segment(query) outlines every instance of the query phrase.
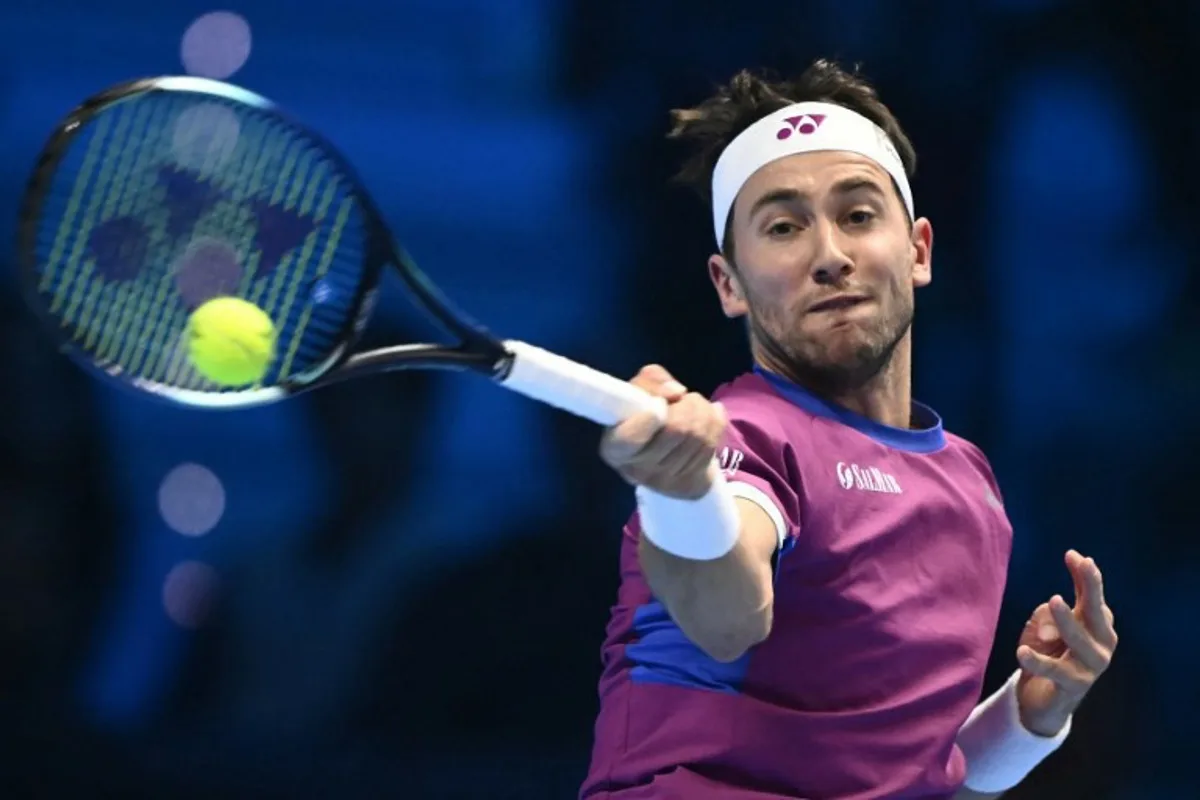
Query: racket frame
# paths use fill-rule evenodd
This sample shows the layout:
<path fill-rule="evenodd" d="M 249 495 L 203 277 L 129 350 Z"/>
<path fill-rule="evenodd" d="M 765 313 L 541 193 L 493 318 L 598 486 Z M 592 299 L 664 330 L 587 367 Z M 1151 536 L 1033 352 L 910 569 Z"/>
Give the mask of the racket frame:
<path fill-rule="evenodd" d="M 395 239 L 358 174 L 332 143 L 265 97 L 240 87 L 209 79 L 186 76 L 168 76 L 127 81 L 90 96 L 64 117 L 46 140 L 26 184 L 20 207 L 16 239 L 19 280 L 29 305 L 47 329 L 55 335 L 60 350 L 89 371 L 124 387 L 192 408 L 245 408 L 278 401 L 305 390 L 363 375 L 417 368 L 474 371 L 502 382 L 513 365 L 513 356 L 499 339 L 457 308 L 438 290 Z M 128 375 L 117 365 L 100 361 L 70 339 L 61 320 L 49 310 L 39 287 L 37 240 L 41 212 L 56 172 L 73 141 L 88 123 L 110 106 L 152 92 L 182 93 L 242 104 L 275 115 L 323 149 L 323 156 L 350 182 L 350 191 L 362 212 L 366 237 L 363 273 L 351 305 L 353 309 L 338 334 L 329 358 L 306 372 L 288 378 L 272 386 L 225 392 L 183 389 Z M 374 311 L 384 264 L 390 262 L 410 293 L 414 303 L 448 333 L 459 339 L 459 344 L 412 343 L 368 351 L 353 351 Z"/>

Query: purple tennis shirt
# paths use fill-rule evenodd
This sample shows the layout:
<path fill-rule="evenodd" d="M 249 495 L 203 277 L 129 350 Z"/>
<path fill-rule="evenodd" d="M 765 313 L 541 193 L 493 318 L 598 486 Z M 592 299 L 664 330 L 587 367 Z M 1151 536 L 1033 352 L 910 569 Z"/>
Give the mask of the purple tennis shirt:
<path fill-rule="evenodd" d="M 774 622 L 769 637 L 732 664 L 713 661 L 686 638 L 648 588 L 638 564 L 636 513 L 626 527 L 620 554 L 621 584 L 602 650 L 603 669 L 591 767 L 579 795 L 587 800 L 707 800 L 949 798 L 963 782 L 966 764 L 954 738 L 978 700 L 1001 606 L 1013 533 L 986 457 L 972 444 L 945 431 L 936 412 L 914 402 L 914 429 L 894 429 L 837 407 L 770 373 L 755 371 L 724 385 L 713 395 L 727 407 L 731 425 L 718 455 L 734 493 L 759 504 L 775 522 L 781 543 L 775 566 Z"/>

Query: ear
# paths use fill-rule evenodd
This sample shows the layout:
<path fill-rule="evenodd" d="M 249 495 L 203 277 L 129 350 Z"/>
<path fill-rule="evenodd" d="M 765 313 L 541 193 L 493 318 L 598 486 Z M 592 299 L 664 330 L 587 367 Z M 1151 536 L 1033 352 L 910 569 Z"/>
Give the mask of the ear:
<path fill-rule="evenodd" d="M 928 285 L 932 279 L 932 264 L 933 232 L 931 222 L 926 218 L 918 218 L 913 225 L 910 245 L 914 250 L 914 257 L 912 273 L 913 288 L 919 288 Z"/>
<path fill-rule="evenodd" d="M 731 319 L 745 315 L 748 310 L 743 291 L 733 266 L 720 254 L 713 254 L 708 261 L 708 269 L 710 278 L 717 292 L 724 314 Z"/>

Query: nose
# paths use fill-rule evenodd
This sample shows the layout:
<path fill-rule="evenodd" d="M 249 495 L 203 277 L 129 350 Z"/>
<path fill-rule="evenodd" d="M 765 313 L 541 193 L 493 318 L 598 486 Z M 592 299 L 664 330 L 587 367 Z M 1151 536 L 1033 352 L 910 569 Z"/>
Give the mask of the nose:
<path fill-rule="evenodd" d="M 836 226 L 825 224 L 818 234 L 818 247 L 811 266 L 812 276 L 815 282 L 821 285 L 830 285 L 839 283 L 851 275 L 855 268 L 852 260 L 839 243 Z"/>

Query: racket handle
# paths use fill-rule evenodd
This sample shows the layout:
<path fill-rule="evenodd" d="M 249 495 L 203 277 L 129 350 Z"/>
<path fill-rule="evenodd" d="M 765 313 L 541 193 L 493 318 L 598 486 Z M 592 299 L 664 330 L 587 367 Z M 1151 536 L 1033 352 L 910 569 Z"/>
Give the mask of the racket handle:
<path fill-rule="evenodd" d="M 638 413 L 651 412 L 661 420 L 666 420 L 667 404 L 663 398 L 655 397 L 627 382 L 524 342 L 510 340 L 503 343 L 513 360 L 508 372 L 498 380 L 503 386 L 529 397 L 605 426 L 612 426 Z"/>

